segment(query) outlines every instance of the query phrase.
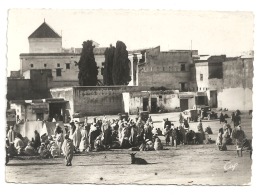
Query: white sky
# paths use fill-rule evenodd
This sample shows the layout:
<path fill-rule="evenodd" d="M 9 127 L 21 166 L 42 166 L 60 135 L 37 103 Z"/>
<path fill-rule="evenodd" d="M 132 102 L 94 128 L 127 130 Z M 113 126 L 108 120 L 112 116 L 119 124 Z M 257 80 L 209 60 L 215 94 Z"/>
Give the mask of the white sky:
<path fill-rule="evenodd" d="M 29 9 L 12 9 L 9 11 L 8 24 L 8 51 L 7 55 L 8 61 L 8 72 L 11 70 L 19 70 L 20 65 L 19 54 L 29 52 L 28 36 L 41 25 L 45 18 L 46 22 L 57 32 L 63 36 L 63 47 L 67 48 L 74 47 L 81 47 L 82 42 L 89 39 L 93 40 L 99 43 L 101 47 L 109 46 L 110 43 L 115 44 L 118 39 L 122 41 L 127 45 L 128 50 L 149 47 L 161 46 L 161 50 L 178 49 L 190 49 L 192 39 L 192 49 L 198 49 L 200 54 L 208 54 L 213 55 L 226 54 L 230 56 L 240 55 L 242 51 L 253 50 L 253 39 L 254 17 L 251 12 L 210 12 L 170 11 L 125 11 L 106 11 L 97 10 L 91 11 L 81 10 Z"/>

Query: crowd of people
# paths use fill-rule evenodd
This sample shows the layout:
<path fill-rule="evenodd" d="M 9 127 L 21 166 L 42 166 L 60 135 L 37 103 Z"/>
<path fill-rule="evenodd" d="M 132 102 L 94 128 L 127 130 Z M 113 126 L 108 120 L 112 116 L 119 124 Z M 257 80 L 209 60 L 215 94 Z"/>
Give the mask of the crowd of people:
<path fill-rule="evenodd" d="M 165 144 L 175 147 L 180 144 L 184 145 L 189 144 L 209 144 L 213 142 L 208 134 L 212 134 L 211 128 L 207 127 L 204 131 L 201 119 L 197 124 L 197 132 L 191 130 L 187 120 L 183 120 L 179 117 L 179 125 L 177 127 L 166 118 L 163 122 L 162 128 L 154 128 L 152 119 L 150 116 L 145 122 L 140 116 L 134 119 L 130 118 L 123 118 L 108 120 L 104 115 L 102 119 L 94 118 L 92 123 L 89 123 L 87 116 L 83 123 L 75 121 L 71 122 L 62 129 L 60 125 L 57 122 L 53 136 L 45 134 L 40 136 L 39 132 L 35 129 L 34 133 L 34 137 L 30 140 L 21 136 L 21 134 L 15 132 L 13 126 L 10 127 L 7 133 L 6 142 L 6 148 L 7 152 L 10 156 L 21 155 L 27 155 L 29 156 L 38 155 L 42 158 L 58 157 L 62 155 L 65 156 L 67 166 L 71 166 L 71 163 L 74 153 L 81 153 L 85 152 L 124 148 L 136 151 L 162 150 L 163 146 L 159 136 L 165 136 Z M 216 143 L 220 150 L 227 150 L 227 145 L 232 143 L 232 139 L 236 140 L 237 147 L 241 149 L 245 135 L 240 125 L 241 120 L 238 114 L 232 114 L 232 119 L 235 129 L 233 130 L 224 118 L 223 123 L 223 127 L 219 131 L 217 141 Z"/>
<path fill-rule="evenodd" d="M 244 131 L 242 128 L 241 123 L 240 111 L 238 109 L 236 112 L 232 112 L 231 117 L 231 122 L 229 122 L 233 124 L 233 128 L 231 126 L 225 118 L 225 116 L 221 112 L 220 119 L 220 123 L 224 123 L 223 124 L 222 128 L 219 129 L 218 138 L 217 136 L 216 144 L 221 151 L 226 151 L 227 149 L 227 145 L 231 145 L 235 143 L 236 145 L 237 156 L 242 156 L 242 152 L 245 146 L 246 148 L 246 149 L 250 150 L 250 156 L 251 158 L 252 147 L 250 142 L 248 141 Z"/>

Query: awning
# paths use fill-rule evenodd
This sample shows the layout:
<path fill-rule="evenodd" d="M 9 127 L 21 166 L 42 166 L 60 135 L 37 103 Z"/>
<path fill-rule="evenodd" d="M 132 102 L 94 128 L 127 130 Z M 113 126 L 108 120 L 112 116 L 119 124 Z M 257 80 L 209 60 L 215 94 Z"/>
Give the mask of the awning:
<path fill-rule="evenodd" d="M 195 96 L 192 94 L 179 94 L 179 99 L 187 99 L 192 98 Z"/>
<path fill-rule="evenodd" d="M 33 103 L 35 104 L 31 104 L 32 109 L 40 109 L 38 108 L 44 109 L 48 109 L 48 104 L 46 103 Z"/>
<path fill-rule="evenodd" d="M 33 108 L 33 113 L 44 113 L 48 112 L 48 109 L 42 108 Z"/>
<path fill-rule="evenodd" d="M 47 103 L 65 103 L 69 101 L 67 101 L 62 98 L 50 98 L 45 100 Z"/>
<path fill-rule="evenodd" d="M 198 92 L 197 91 L 196 96 L 207 96 L 206 92 Z"/>
<path fill-rule="evenodd" d="M 32 109 L 34 113 L 46 113 L 44 112 L 48 111 L 48 104 L 46 103 L 33 103 L 35 104 L 31 104 Z"/>

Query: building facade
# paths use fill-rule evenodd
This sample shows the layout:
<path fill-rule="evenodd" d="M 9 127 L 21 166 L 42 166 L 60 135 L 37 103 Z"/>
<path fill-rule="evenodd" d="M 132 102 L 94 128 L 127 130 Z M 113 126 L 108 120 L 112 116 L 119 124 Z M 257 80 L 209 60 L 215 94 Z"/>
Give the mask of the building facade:
<path fill-rule="evenodd" d="M 253 75 L 254 77 L 253 68 L 253 57 L 251 56 L 249 57 L 244 57 L 228 58 L 223 64 L 223 89 L 218 94 L 218 103 L 219 101 L 218 107 L 226 108 L 230 110 L 237 110 L 235 109 L 244 110 L 253 110 L 253 97 L 252 99 L 253 93 L 252 91 L 253 87 Z"/>
<path fill-rule="evenodd" d="M 195 65 L 196 75 L 195 80 L 198 92 L 205 92 L 207 100 L 203 102 L 206 102 L 210 106 L 214 108 L 226 108 L 230 110 L 252 110 L 252 90 L 253 68 L 253 55 L 247 55 L 240 57 L 227 57 L 224 55 L 220 56 L 211 56 L 205 60 L 199 60 L 195 61 Z M 200 105 L 201 101 L 197 100 Z M 198 95 L 197 95 L 197 99 L 200 99 Z"/>
<path fill-rule="evenodd" d="M 140 68 L 139 75 L 139 85 L 143 86 L 162 87 L 162 86 L 171 89 L 182 91 L 191 91 L 190 87 L 191 73 L 191 66 L 193 66 L 194 55 L 198 54 L 198 50 L 173 50 L 166 52 L 161 52 L 159 47 L 147 50 L 146 55 L 146 63 Z"/>
<path fill-rule="evenodd" d="M 20 74 L 25 76 L 27 71 L 34 70 L 50 69 L 52 72 L 52 82 L 49 86 L 53 87 L 74 86 L 79 86 L 78 78 L 79 68 L 77 64 L 79 62 L 82 48 L 76 48 L 66 49 L 62 48 L 62 37 L 58 34 L 44 21 L 28 38 L 29 44 L 29 53 L 20 53 Z M 99 85 L 103 85 L 103 69 L 105 61 L 105 54 L 106 47 L 99 47 L 98 48 L 99 44 L 93 41 L 93 45 L 95 46 L 94 51 L 93 49 L 95 59 L 98 69 L 98 76 Z M 129 59 L 130 75 L 132 79 L 129 85 L 134 86 L 138 85 L 138 63 L 142 56 L 140 53 L 129 52 L 128 59 Z"/>

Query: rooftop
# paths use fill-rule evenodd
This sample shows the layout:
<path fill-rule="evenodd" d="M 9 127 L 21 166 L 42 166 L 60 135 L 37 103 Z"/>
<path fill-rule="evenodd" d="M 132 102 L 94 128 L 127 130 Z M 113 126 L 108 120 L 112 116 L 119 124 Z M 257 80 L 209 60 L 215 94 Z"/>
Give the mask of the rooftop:
<path fill-rule="evenodd" d="M 44 21 L 28 38 L 30 39 L 33 38 L 61 38 L 61 36 L 57 33 Z"/>

